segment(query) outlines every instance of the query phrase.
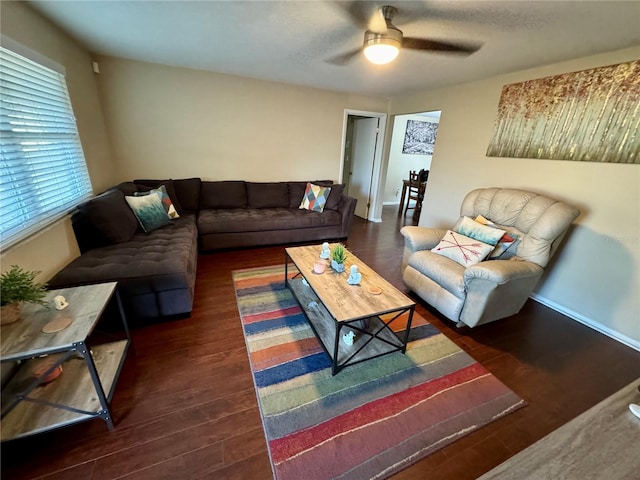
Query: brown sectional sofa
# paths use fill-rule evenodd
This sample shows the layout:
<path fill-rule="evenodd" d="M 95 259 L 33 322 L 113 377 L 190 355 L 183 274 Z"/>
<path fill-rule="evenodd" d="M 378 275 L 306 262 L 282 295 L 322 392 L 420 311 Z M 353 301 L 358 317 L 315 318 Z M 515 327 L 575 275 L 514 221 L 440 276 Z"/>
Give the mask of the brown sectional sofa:
<path fill-rule="evenodd" d="M 356 200 L 343 194 L 343 185 L 334 185 L 322 213 L 307 211 L 299 208 L 307 182 L 287 182 L 265 183 L 226 181 L 218 182 L 206 182 L 201 183 L 200 206 L 197 221 L 201 251 L 217 249 L 276 244 L 294 243 L 343 238 L 347 237 L 353 218 Z M 329 184 L 325 181 L 316 183 Z"/>
<path fill-rule="evenodd" d="M 76 238 L 82 254 L 59 272 L 49 282 L 50 289 L 117 280 L 126 315 L 133 321 L 167 317 L 189 316 L 192 308 L 198 251 L 205 252 L 221 249 L 279 244 L 317 242 L 347 238 L 353 220 L 356 199 L 343 194 L 343 186 L 327 181 L 312 182 L 333 187 L 323 213 L 299 209 L 307 182 L 203 181 L 197 178 L 174 180 L 136 180 L 118 185 L 80 206 L 72 219 Z M 145 234 L 139 227 L 136 218 L 125 201 L 125 196 L 145 191 L 163 184 L 181 218 L 172 219 L 170 224 Z"/>

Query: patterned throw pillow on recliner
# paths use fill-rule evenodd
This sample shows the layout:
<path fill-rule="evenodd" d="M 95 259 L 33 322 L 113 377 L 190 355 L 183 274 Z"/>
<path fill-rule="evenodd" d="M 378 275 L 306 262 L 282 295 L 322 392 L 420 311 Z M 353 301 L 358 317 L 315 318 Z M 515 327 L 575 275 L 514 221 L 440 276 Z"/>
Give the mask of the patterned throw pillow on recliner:
<path fill-rule="evenodd" d="M 446 257 L 466 267 L 473 265 L 480 262 L 486 258 L 494 248 L 493 246 L 450 230 L 448 230 L 438 245 L 430 251 Z"/>

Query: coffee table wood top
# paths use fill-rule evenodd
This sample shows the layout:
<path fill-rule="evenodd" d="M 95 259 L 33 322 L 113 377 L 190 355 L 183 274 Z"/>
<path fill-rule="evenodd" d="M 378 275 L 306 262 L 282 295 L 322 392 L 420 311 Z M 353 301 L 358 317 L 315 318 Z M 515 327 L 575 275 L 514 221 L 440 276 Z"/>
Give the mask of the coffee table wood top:
<path fill-rule="evenodd" d="M 375 316 L 413 306 L 414 302 L 350 252 L 345 263 L 345 271 L 341 273 L 334 272 L 330 266 L 330 260 L 326 260 L 327 267 L 324 273 L 320 274 L 313 273 L 313 265 L 320 260 L 321 245 L 286 248 L 286 252 L 319 298 L 336 321 L 342 322 Z M 357 267 L 362 276 L 361 285 L 351 285 L 347 283 L 351 267 L 354 263 Z M 372 293 L 370 289 L 375 290 L 376 286 L 383 291 L 379 294 Z M 330 244 L 331 249 L 336 244 Z"/>

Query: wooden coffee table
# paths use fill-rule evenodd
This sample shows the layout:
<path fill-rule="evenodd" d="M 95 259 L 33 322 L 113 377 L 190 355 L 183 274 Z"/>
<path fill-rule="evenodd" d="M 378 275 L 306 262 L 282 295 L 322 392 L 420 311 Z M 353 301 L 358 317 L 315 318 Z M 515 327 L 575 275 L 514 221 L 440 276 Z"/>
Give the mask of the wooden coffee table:
<path fill-rule="evenodd" d="M 344 367 L 398 351 L 405 353 L 414 310 L 416 304 L 349 251 L 344 272 L 338 273 L 332 270 L 328 260 L 326 271 L 321 274 L 314 273 L 313 266 L 320 259 L 321 245 L 285 248 L 285 283 L 291 290 L 304 311 L 313 329 L 332 361 L 332 375 L 336 374 Z M 360 285 L 347 284 L 351 265 L 356 265 L 363 278 Z M 391 328 L 393 323 L 400 324 L 403 318 L 407 318 L 405 327 L 396 333 Z M 348 345 L 343 336 L 352 332 L 356 335 L 352 345 Z M 290 279 L 289 268 L 295 268 L 295 274 Z"/>

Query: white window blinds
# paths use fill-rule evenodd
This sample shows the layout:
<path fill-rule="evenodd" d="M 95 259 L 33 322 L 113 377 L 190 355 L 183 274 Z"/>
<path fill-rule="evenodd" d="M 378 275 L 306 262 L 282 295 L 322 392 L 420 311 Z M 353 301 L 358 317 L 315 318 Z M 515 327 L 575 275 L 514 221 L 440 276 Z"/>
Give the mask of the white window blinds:
<path fill-rule="evenodd" d="M 93 194 L 64 75 L 0 47 L 0 241 L 3 249 L 32 234 L 63 216 L 79 203 Z"/>

